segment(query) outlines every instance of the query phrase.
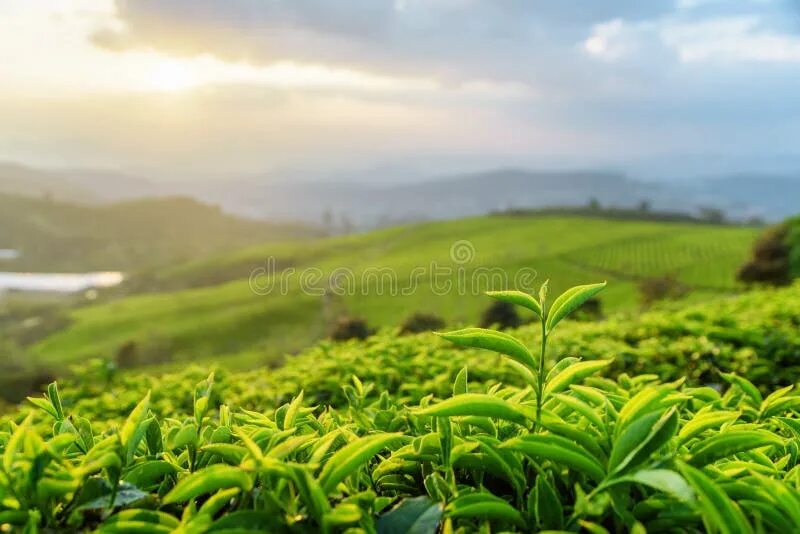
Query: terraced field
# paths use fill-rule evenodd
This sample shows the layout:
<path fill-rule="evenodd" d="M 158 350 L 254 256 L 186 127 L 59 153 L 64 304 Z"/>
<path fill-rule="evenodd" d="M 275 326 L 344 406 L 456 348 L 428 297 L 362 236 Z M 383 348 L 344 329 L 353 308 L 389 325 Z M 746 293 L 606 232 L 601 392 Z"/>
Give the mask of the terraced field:
<path fill-rule="evenodd" d="M 642 278 L 673 274 L 680 280 L 696 288 L 717 289 L 732 289 L 736 287 L 735 279 L 731 274 L 742 262 L 742 253 L 752 242 L 753 234 L 748 231 L 712 235 L 705 227 L 695 227 L 677 232 L 667 228 L 646 236 L 629 237 L 574 251 L 565 255 L 567 259 L 585 268 L 624 278 Z"/>
<path fill-rule="evenodd" d="M 54 367 L 96 356 L 113 357 L 127 346 L 134 365 L 227 358 L 231 365 L 247 367 L 273 362 L 285 353 L 297 351 L 323 336 L 330 321 L 343 314 L 365 316 L 373 326 L 395 326 L 415 310 L 439 314 L 453 325 L 475 323 L 486 304 L 480 293 L 489 288 L 500 289 L 491 269 L 498 268 L 509 276 L 498 284 L 515 286 L 514 274 L 525 274 L 523 283 L 533 288 L 549 277 L 554 292 L 587 280 L 608 279 L 610 283 L 601 300 L 605 313 L 638 309 L 637 281 L 643 277 L 673 273 L 695 289 L 691 298 L 698 299 L 736 290 L 733 273 L 746 256 L 757 229 L 693 224 L 610 220 L 569 216 L 504 217 L 494 216 L 394 228 L 361 235 L 253 247 L 240 252 L 186 264 L 150 275 L 162 292 L 132 296 L 74 311 L 71 325 L 31 347 L 31 356 L 25 365 Z M 252 272 L 268 264 L 269 257 L 275 259 L 276 272 L 256 277 L 260 285 L 275 284 L 272 293 L 254 295 L 249 278 Z M 345 272 L 342 294 L 318 296 L 331 286 L 329 274 Z M 316 274 L 303 292 L 301 273 Z M 280 295 L 280 278 L 288 280 L 285 293 Z M 388 271 L 397 284 L 393 285 L 382 278 Z M 449 269 L 447 276 L 438 275 L 436 269 Z"/>

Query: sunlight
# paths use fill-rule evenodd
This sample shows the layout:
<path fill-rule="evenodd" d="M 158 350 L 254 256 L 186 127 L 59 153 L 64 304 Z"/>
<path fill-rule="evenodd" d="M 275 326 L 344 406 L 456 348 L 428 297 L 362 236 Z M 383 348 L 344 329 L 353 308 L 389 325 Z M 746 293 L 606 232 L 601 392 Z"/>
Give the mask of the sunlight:
<path fill-rule="evenodd" d="M 203 83 L 192 71 L 190 64 L 178 60 L 166 59 L 162 59 L 157 61 L 152 70 L 148 75 L 148 79 L 144 85 L 155 91 L 176 92 L 192 88 Z"/>

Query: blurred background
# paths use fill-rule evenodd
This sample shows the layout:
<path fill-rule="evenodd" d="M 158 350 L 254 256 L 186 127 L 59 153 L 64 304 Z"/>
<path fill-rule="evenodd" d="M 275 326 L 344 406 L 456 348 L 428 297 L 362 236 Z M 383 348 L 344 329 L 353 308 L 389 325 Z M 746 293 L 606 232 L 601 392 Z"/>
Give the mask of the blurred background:
<path fill-rule="evenodd" d="M 478 295 L 437 294 L 429 271 L 430 262 L 465 270 L 530 268 L 558 290 L 573 284 L 608 279 L 610 289 L 583 314 L 585 320 L 742 292 L 753 284 L 785 284 L 800 273 L 800 225 L 792 217 L 800 207 L 800 5 L 793 0 L 503 1 L 461 0 L 227 0 L 10 0 L 0 4 L 0 378 L 4 398 L 13 401 L 77 364 L 156 369 L 207 360 L 235 368 L 272 366 L 321 338 L 364 337 L 377 328 L 412 329 L 500 320 L 505 310 L 486 310 Z M 256 295 L 251 279 L 270 265 L 267 278 L 318 269 L 320 295 L 303 291 L 295 278 L 284 291 Z M 380 291 L 381 279 L 363 273 L 388 268 L 401 284 L 423 267 L 408 295 Z M 344 292 L 330 290 L 342 268 L 355 275 L 355 286 Z M 467 262 L 454 261 L 452 245 L 467 240 L 474 251 Z"/>

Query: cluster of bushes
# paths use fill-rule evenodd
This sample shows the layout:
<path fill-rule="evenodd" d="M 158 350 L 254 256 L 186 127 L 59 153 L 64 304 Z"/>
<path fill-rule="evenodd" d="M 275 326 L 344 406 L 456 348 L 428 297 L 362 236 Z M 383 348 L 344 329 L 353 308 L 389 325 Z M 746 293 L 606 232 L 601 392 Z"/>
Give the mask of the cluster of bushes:
<path fill-rule="evenodd" d="M 376 330 L 370 327 L 365 319 L 357 317 L 353 317 L 345 316 L 338 319 L 329 332 L 330 339 L 337 341 L 344 341 L 354 339 L 362 340 L 374 334 Z M 423 312 L 416 312 L 405 319 L 399 328 L 400 335 L 408 335 L 435 331 L 444 327 L 445 323 L 444 319 L 437 315 Z"/>
<path fill-rule="evenodd" d="M 513 305 L 505 302 L 495 301 L 488 306 L 481 315 L 479 323 L 481 327 L 488 328 L 510 329 L 517 328 L 523 324 L 524 320 Z M 339 318 L 329 331 L 329 338 L 335 341 L 344 341 L 354 339 L 364 340 L 377 331 L 370 327 L 365 318 L 345 316 Z M 406 335 L 438 331 L 446 326 L 446 321 L 441 317 L 435 314 L 423 312 L 415 312 L 404 320 L 399 327 L 399 334 Z M 573 318 L 578 320 L 589 321 L 602 319 L 601 302 L 597 297 L 590 299 L 582 305 Z"/>
<path fill-rule="evenodd" d="M 800 285 L 785 289 L 758 292 L 672 314 L 651 312 L 631 323 L 560 323 L 575 298 L 558 299 L 548 308 L 529 296 L 506 295 L 537 322 L 507 333 L 472 328 L 446 335 L 462 349 L 427 334 L 400 337 L 386 331 L 354 344 L 324 342 L 273 371 L 233 373 L 221 369 L 206 378 L 198 368 L 160 377 L 141 373 L 109 373 L 107 366 L 92 363 L 60 390 L 56 386 L 0 421 L 0 522 L 4 530 L 130 532 L 496 532 L 509 531 L 668 532 L 793 532 L 800 529 L 800 418 L 800 397 L 791 387 L 777 388 L 776 372 L 800 350 Z M 779 381 L 794 383 L 800 370 L 787 366 Z M 547 360 L 538 350 L 542 330 L 548 333 Z M 708 365 L 706 374 L 684 364 Z M 743 369 L 744 375 L 718 372 Z"/>

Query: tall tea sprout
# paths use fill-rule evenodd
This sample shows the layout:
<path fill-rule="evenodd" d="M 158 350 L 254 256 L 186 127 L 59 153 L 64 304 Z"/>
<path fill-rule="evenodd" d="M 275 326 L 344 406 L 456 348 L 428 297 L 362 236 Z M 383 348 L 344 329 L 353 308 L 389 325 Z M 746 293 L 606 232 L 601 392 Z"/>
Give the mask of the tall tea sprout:
<path fill-rule="evenodd" d="M 544 282 L 539 291 L 538 298 L 524 292 L 515 290 L 486 292 L 488 296 L 500 301 L 520 306 L 532 311 L 541 324 L 541 343 L 539 352 L 536 357 L 520 340 L 506 333 L 490 329 L 476 328 L 468 328 L 440 334 L 444 338 L 460 346 L 481 348 L 504 354 L 536 392 L 536 421 L 540 421 L 543 402 L 548 392 L 557 392 L 560 388 L 558 383 L 570 377 L 577 378 L 585 373 L 590 374 L 609 363 L 605 361 L 600 361 L 576 363 L 575 358 L 568 358 L 557 362 L 549 374 L 545 374 L 545 363 L 548 340 L 557 325 L 585 302 L 605 288 L 607 282 L 576 286 L 564 292 L 549 307 L 547 302 L 548 292 L 548 282 Z"/>

